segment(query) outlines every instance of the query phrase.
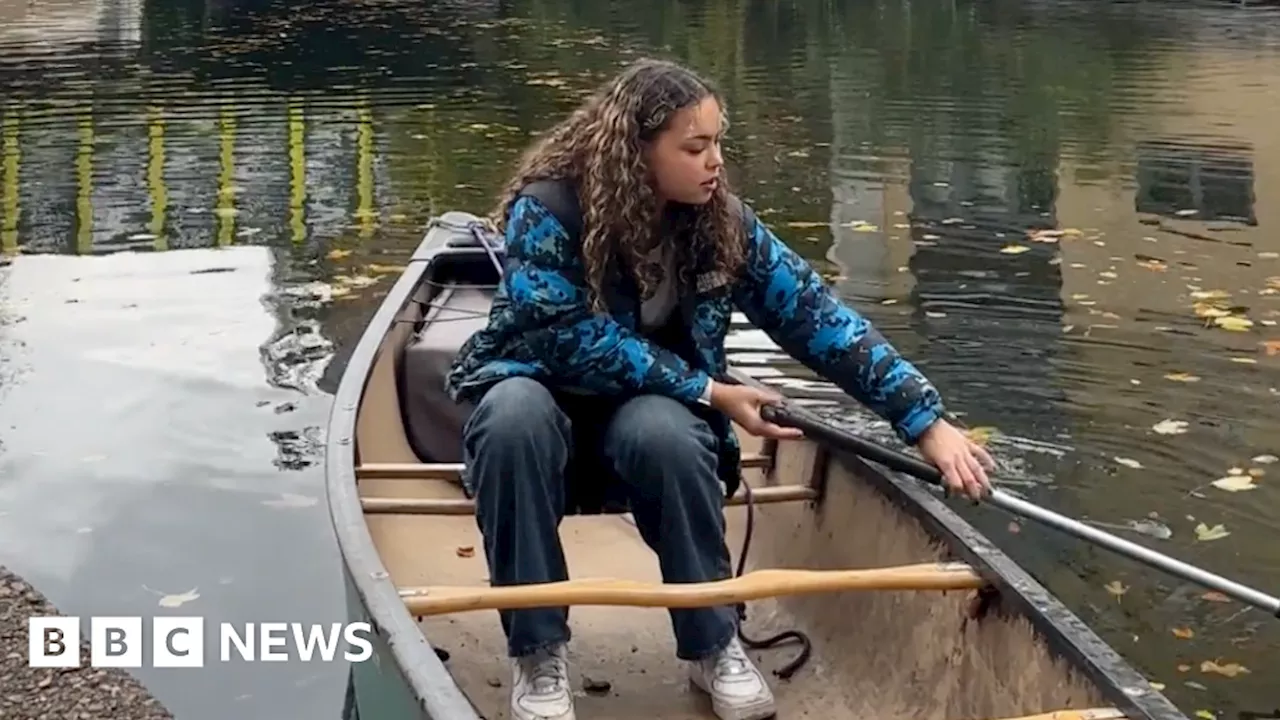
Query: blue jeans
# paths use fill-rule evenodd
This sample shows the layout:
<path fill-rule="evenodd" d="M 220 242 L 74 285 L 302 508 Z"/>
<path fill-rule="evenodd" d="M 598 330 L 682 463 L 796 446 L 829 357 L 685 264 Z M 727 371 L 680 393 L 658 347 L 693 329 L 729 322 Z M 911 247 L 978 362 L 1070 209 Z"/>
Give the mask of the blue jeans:
<path fill-rule="evenodd" d="M 657 553 L 664 583 L 687 583 L 730 578 L 731 563 L 724 537 L 723 489 L 717 476 L 716 438 L 709 426 L 682 403 L 662 396 L 640 395 L 613 407 L 598 432 L 598 447 L 575 448 L 570 415 L 544 385 L 532 379 L 516 377 L 500 381 L 481 398 L 463 430 L 467 491 L 474 496 L 492 585 L 501 586 L 562 581 L 569 578 L 557 528 L 567 508 L 567 470 L 574 453 L 595 453 L 612 475 L 585 479 L 597 482 L 618 482 L 645 543 Z M 733 606 L 669 610 L 680 659 L 695 660 L 711 656 L 723 649 L 736 634 L 737 614 Z M 523 656 L 570 640 L 567 607 L 499 611 L 511 657 Z"/>

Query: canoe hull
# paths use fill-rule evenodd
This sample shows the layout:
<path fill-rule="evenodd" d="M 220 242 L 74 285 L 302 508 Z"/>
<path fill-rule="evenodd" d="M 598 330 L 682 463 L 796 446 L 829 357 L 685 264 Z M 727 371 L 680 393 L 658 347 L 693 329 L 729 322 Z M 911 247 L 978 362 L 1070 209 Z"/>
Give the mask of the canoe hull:
<path fill-rule="evenodd" d="M 1007 691 L 1021 690 L 1055 710 L 1063 707 L 1116 706 L 1132 720 L 1186 720 L 1182 714 L 1071 612 L 939 498 L 911 479 L 891 475 L 853 456 L 806 443 L 783 443 L 776 472 L 826 481 L 826 501 L 756 508 L 756 526 L 773 528 L 774 539 L 758 534 L 752 543 L 751 562 L 758 567 L 868 567 L 946 559 L 963 559 L 997 588 L 999 599 L 985 607 L 995 631 L 962 619 L 965 601 L 954 593 L 883 600 L 861 594 L 764 601 L 748 606 L 753 617 L 816 617 L 821 621 L 809 628 L 817 657 L 823 648 L 830 650 L 822 671 L 857 680 L 859 667 L 837 657 L 844 654 L 875 664 L 888 657 L 903 668 L 902 702 L 922 702 L 912 687 L 926 681 L 940 705 L 922 714 L 902 706 L 887 715 L 980 718 L 984 708 L 1000 705 L 989 696 L 1005 690 L 1000 673 L 1017 674 L 1035 663 L 1000 651 L 1000 643 L 1024 643 L 1049 675 L 1037 684 L 1012 682 Z M 434 720 L 477 720 L 482 717 L 460 686 L 492 696 L 496 656 L 485 671 L 457 680 L 435 654 L 431 638 L 448 639 L 450 651 L 468 642 L 475 653 L 475 636 L 437 623 L 425 633 L 409 614 L 387 572 L 405 566 L 419 550 L 401 550 L 395 558 L 380 557 L 375 535 L 385 541 L 396 519 L 373 534 L 363 513 L 355 476 L 357 436 L 365 444 L 383 432 L 357 433 L 357 414 L 368 392 L 377 394 L 378 357 L 389 334 L 404 332 L 403 310 L 427 277 L 437 280 L 450 265 L 490 262 L 486 252 L 456 231 L 470 216 L 452 212 L 438 220 L 368 326 L 352 355 L 335 397 L 327 459 L 329 502 L 346 565 L 351 618 L 371 621 L 376 630 L 375 659 L 352 668 L 353 703 L 362 719 L 427 718 Z M 868 633 L 864 644 L 850 633 L 849 617 L 866 619 L 869 629 L 890 621 L 896 611 L 916 613 L 897 623 L 937 623 L 938 630 L 962 639 L 945 642 L 960 659 L 914 670 L 913 653 L 929 652 L 927 637 L 892 648 L 893 634 Z M 845 549 L 854 523 L 880 522 L 879 517 L 912 529 L 900 531 L 917 539 L 876 549 L 868 542 L 862 555 Z M 831 715 L 852 710 L 848 697 L 805 703 L 805 710 Z M 824 693 L 814 671 L 802 670 L 786 693 Z M 645 705 L 646 698 L 628 696 L 615 680 L 616 707 Z M 963 697 L 965 683 L 986 682 L 986 699 Z M 593 657 L 593 661 L 627 668 L 627 652 L 615 658 Z M 361 451 L 366 462 L 407 462 L 402 459 L 379 459 L 380 450 Z M 415 480 L 361 481 L 380 489 Z M 968 647 L 985 662 L 981 668 L 964 659 Z M 863 518 L 847 508 L 882 508 Z M 856 652 L 839 652 L 856 644 L 871 645 Z M 436 543 L 449 542 L 448 534 L 431 536 Z M 1056 688 L 1053 676 L 1072 688 Z M 906 629 L 895 640 L 913 637 Z M 729 539 L 735 551 L 741 537 Z M 880 641 L 886 652 L 873 652 Z"/>

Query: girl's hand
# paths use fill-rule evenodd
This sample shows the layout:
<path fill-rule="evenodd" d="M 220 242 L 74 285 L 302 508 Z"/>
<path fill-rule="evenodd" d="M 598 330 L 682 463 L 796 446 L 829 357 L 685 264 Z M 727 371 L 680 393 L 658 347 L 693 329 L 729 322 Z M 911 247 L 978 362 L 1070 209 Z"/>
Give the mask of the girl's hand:
<path fill-rule="evenodd" d="M 944 419 L 938 418 L 919 439 L 917 446 L 924 458 L 938 467 L 943 476 L 944 486 L 948 491 L 959 493 L 976 501 L 987 495 L 991 489 L 987 471 L 994 471 L 995 465 L 990 455 L 980 446 L 973 442 Z"/>

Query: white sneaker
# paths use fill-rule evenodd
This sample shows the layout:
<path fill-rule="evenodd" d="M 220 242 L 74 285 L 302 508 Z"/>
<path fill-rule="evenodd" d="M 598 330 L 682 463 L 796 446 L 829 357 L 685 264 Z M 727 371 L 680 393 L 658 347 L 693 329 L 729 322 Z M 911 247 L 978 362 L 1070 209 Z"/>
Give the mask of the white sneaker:
<path fill-rule="evenodd" d="M 513 672 L 511 700 L 511 716 L 513 720 L 576 720 L 569 682 L 566 649 L 563 644 L 554 648 L 512 660 Z"/>
<path fill-rule="evenodd" d="M 773 695 L 763 676 L 747 656 L 738 639 L 734 638 L 725 649 L 715 656 L 690 664 L 691 680 L 693 684 L 711 696 L 714 713 L 721 720 L 763 720 L 777 714 Z"/>

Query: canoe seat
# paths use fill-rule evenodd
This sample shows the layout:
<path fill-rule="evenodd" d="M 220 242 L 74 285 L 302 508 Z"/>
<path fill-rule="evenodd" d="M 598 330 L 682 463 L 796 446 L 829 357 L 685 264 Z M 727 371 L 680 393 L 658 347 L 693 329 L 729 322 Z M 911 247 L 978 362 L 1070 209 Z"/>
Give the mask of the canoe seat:
<path fill-rule="evenodd" d="M 365 514 L 422 515 L 474 515 L 474 502 L 464 497 L 439 498 L 364 496 L 361 501 Z M 369 463 L 356 467 L 356 477 L 360 480 L 442 480 L 460 486 L 460 475 L 464 466 L 459 463 Z M 795 501 L 810 501 L 818 499 L 818 491 L 812 487 L 800 485 L 776 485 L 761 487 L 753 487 L 751 499 L 754 503 L 761 504 Z M 745 469 L 767 469 L 773 460 L 769 454 L 744 454 L 741 465 Z M 726 500 L 726 506 L 746 505 L 747 497 L 743 489 Z M 627 512 L 625 507 L 607 509 L 605 514 L 618 514 Z"/>
<path fill-rule="evenodd" d="M 357 480 L 368 479 L 381 479 L 448 480 L 459 484 L 464 465 L 460 463 L 366 463 L 356 466 L 355 473 Z M 772 462 L 772 456 L 768 454 L 754 453 L 743 453 L 740 466 L 744 469 L 767 469 Z"/>
<path fill-rule="evenodd" d="M 612 578 L 594 578 L 515 586 L 492 587 L 480 586 L 463 587 L 433 586 L 400 588 L 399 593 L 410 613 L 416 617 L 475 611 L 563 606 L 598 605 L 664 608 L 684 608 L 726 605 L 780 596 L 850 591 L 887 590 L 909 591 L 932 590 L 972 590 L 987 586 L 986 580 L 965 563 L 926 563 L 905 566 L 849 570 L 763 569 L 725 580 L 700 583 L 654 583 Z"/>

